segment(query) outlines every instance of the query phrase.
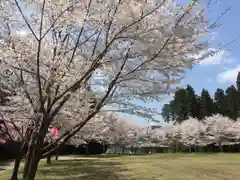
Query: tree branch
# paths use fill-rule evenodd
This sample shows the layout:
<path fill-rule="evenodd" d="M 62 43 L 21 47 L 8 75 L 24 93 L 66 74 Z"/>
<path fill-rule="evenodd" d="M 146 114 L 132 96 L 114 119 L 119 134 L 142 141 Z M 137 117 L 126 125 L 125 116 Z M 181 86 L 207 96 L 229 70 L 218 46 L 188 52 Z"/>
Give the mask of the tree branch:
<path fill-rule="evenodd" d="M 32 28 L 27 19 L 23 13 L 21 8 L 17 0 L 14 0 L 19 11 L 23 19 L 31 32 L 37 41 L 39 41 L 39 39 L 34 32 Z"/>
<path fill-rule="evenodd" d="M 152 61 L 159 56 L 159 55 L 165 48 L 168 44 L 168 43 L 173 36 L 172 34 L 171 36 L 166 39 L 163 45 L 159 50 L 153 57 L 148 60 L 145 61 L 136 67 L 131 71 L 123 75 L 123 76 L 127 76 L 127 75 L 131 74 L 141 67 L 147 63 Z M 185 13 L 182 14 L 179 19 L 178 18 L 173 28 L 176 28 L 181 21 L 191 10 L 194 6 L 198 0 L 194 0 Z"/>
<path fill-rule="evenodd" d="M 56 19 L 55 18 L 53 22 L 50 26 L 49 29 L 46 30 L 46 31 L 41 38 L 42 39 L 47 35 L 54 26 L 58 20 L 62 15 L 73 7 L 73 5 L 70 6 L 65 9 L 58 15 Z"/>
<path fill-rule="evenodd" d="M 39 35 L 40 39 L 38 41 L 37 59 L 37 76 L 36 78 L 38 86 L 39 99 L 40 107 L 40 111 L 44 113 L 45 113 L 44 103 L 43 98 L 41 82 L 40 73 L 40 58 L 41 50 L 42 36 L 43 24 L 43 20 L 45 5 L 46 0 L 44 0 L 43 3 L 41 13 L 40 27 L 39 31 Z"/>
<path fill-rule="evenodd" d="M 110 83 L 106 93 L 103 97 L 101 101 L 99 101 L 90 115 L 88 115 L 86 119 L 83 121 L 75 125 L 72 129 L 67 131 L 61 136 L 52 144 L 47 146 L 43 149 L 43 151 L 55 145 L 58 145 L 55 148 L 44 154 L 43 157 L 44 157 L 53 152 L 58 148 L 64 143 L 68 141 L 71 137 L 75 135 L 75 133 L 79 131 L 92 117 L 94 117 L 102 106 L 102 105 L 106 100 L 114 87 L 116 82 L 120 75 L 127 61 L 129 52 L 131 47 L 129 47 L 126 54 L 125 58 L 121 66 L 119 71 L 115 77 Z M 63 140 L 64 141 L 60 144 L 57 144 L 62 138 Z M 132 45 L 133 44 L 129 45 L 132 46 Z"/>

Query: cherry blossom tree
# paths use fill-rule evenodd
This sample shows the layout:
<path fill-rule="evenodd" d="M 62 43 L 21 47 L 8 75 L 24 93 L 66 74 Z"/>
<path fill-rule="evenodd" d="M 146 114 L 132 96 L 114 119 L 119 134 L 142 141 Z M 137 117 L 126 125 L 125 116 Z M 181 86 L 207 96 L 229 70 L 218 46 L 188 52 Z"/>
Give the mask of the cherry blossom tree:
<path fill-rule="evenodd" d="M 231 124 L 232 125 L 228 127 L 228 133 L 230 142 L 227 143 L 230 144 L 240 144 L 240 120 L 239 118 Z"/>
<path fill-rule="evenodd" d="M 178 151 L 179 149 L 179 145 L 181 138 L 181 131 L 180 124 L 178 123 L 174 123 L 172 122 L 168 125 L 170 126 L 166 129 L 165 130 L 165 140 L 167 141 L 167 145 L 170 146 L 170 149 L 171 153 L 173 149 L 175 146 L 175 150 Z"/>
<path fill-rule="evenodd" d="M 114 151 L 116 154 L 116 146 L 121 147 L 123 152 L 124 150 L 124 149 L 127 145 L 128 136 L 129 124 L 124 120 L 120 118 L 115 120 L 111 123 L 112 125 L 112 131 L 110 135 L 110 142 L 114 147 Z"/>
<path fill-rule="evenodd" d="M 202 121 L 194 118 L 190 118 L 180 123 L 171 124 L 169 128 L 165 130 L 163 134 L 157 138 L 163 139 L 170 145 L 172 144 L 176 144 L 180 143 L 189 148 L 194 147 L 196 152 L 196 147 L 204 147 L 211 144 L 217 145 L 222 152 L 223 150 L 222 145 L 230 145 L 239 144 L 239 137 L 240 133 L 239 128 L 240 120 L 234 121 L 221 115 L 217 114 L 206 118 Z"/>
<path fill-rule="evenodd" d="M 190 147 L 194 147 L 196 152 L 196 147 L 201 146 L 205 146 L 209 143 L 205 140 L 206 127 L 204 123 L 195 118 L 191 118 L 190 116 L 190 118 L 184 121 L 179 125 L 180 129 L 180 135 L 181 137 L 180 142 L 184 144 L 183 145 Z"/>
<path fill-rule="evenodd" d="M 105 148 L 105 145 L 109 144 L 111 141 L 111 136 L 112 132 L 116 129 L 113 125 L 114 124 L 111 122 L 120 117 L 115 113 L 99 113 L 82 128 L 74 137 L 75 137 L 75 141 L 72 143 L 79 144 L 79 140 L 84 142 L 86 145 L 86 149 L 88 152 L 88 143 L 94 140 L 97 142 L 102 144 L 103 146 L 103 148 Z M 103 149 L 103 153 L 105 150 L 105 149 Z"/>
<path fill-rule="evenodd" d="M 55 151 L 64 143 L 68 142 L 76 133 L 104 107 L 119 109 L 123 112 L 140 116 L 151 119 L 158 113 L 156 110 L 137 105 L 135 99 L 148 102 L 161 100 L 162 95 L 173 90 L 171 84 L 176 84 L 183 76 L 186 69 L 213 52 L 202 53 L 207 47 L 207 43 L 200 41 L 200 37 L 205 36 L 208 31 L 208 27 L 204 7 L 200 1 L 194 0 L 187 6 L 182 7 L 173 1 L 163 0 L 100 0 L 72 0 L 68 1 L 38 0 L 6 0 L 0 2 L 2 27 L 0 32 L 1 44 L 1 73 L 10 72 L 11 80 L 16 84 L 15 91 L 22 98 L 28 113 L 26 130 L 24 137 L 28 134 L 30 141 L 26 140 L 27 152 L 23 176 L 23 180 L 34 180 L 40 158 L 44 157 L 42 153 L 48 151 L 44 156 Z M 50 145 L 44 146 L 44 141 L 49 127 L 53 121 L 57 121 L 57 116 L 70 108 L 83 113 L 81 119 L 64 132 Z M 13 172 L 18 171 L 17 162 Z M 196 54 L 200 54 L 199 58 L 194 58 Z M 14 175 L 11 179 L 17 179 Z"/>
<path fill-rule="evenodd" d="M 129 120 L 126 118 L 120 118 L 119 121 L 120 125 L 121 124 L 120 128 L 118 127 L 116 128 L 118 133 L 116 135 L 118 136 L 118 140 L 116 144 L 120 144 L 122 148 L 122 153 L 126 152 L 125 151 L 125 146 L 127 149 L 128 153 L 136 153 L 136 151 L 140 146 L 141 145 L 139 141 L 140 137 L 142 136 L 146 129 L 142 126 L 133 122 L 134 121 Z"/>
<path fill-rule="evenodd" d="M 209 141 L 215 144 L 219 147 L 220 151 L 223 151 L 222 146 L 223 144 L 227 144 L 229 141 L 232 135 L 235 135 L 228 132 L 234 123 L 230 118 L 222 116 L 223 115 L 217 114 L 209 117 L 205 117 L 204 122 L 206 127 L 206 131 L 205 135 Z"/>
<path fill-rule="evenodd" d="M 156 131 L 153 131 L 149 130 L 149 127 L 144 127 L 143 129 L 142 127 L 138 135 L 137 143 L 137 147 L 141 148 L 145 147 L 143 148 L 148 148 L 148 152 L 151 153 L 151 148 L 154 146 L 156 146 L 156 141 L 157 139 L 155 135 L 156 135 Z"/>
<path fill-rule="evenodd" d="M 139 138 L 142 132 L 143 128 L 140 126 L 132 123 L 128 125 L 126 130 L 126 134 L 127 136 L 125 141 L 126 143 L 126 147 L 129 147 L 131 150 L 132 153 L 134 149 L 135 151 L 139 146 Z"/>
<path fill-rule="evenodd" d="M 136 147 L 136 145 L 138 138 L 138 134 L 141 128 L 136 124 L 135 124 L 129 119 L 124 118 L 120 116 L 119 115 L 118 113 L 110 112 L 102 112 L 98 114 L 90 121 L 72 138 L 71 137 L 70 143 L 75 145 L 82 144 L 84 140 L 87 145 L 91 140 L 95 140 L 103 145 L 117 145 L 121 146 L 123 151 L 125 147 Z"/>

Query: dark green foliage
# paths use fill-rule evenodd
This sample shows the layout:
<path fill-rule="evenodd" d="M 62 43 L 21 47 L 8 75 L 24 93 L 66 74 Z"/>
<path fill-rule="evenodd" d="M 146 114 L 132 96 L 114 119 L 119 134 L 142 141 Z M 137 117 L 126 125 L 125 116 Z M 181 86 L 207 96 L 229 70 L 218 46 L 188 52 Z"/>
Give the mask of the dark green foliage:
<path fill-rule="evenodd" d="M 225 93 L 223 89 L 218 88 L 214 94 L 214 97 L 212 98 L 207 90 L 203 89 L 200 96 L 196 95 L 194 89 L 189 85 L 185 88 L 178 89 L 175 93 L 174 99 L 169 103 L 164 105 L 162 111 L 162 116 L 166 122 L 173 121 L 180 122 L 190 117 L 194 117 L 199 119 L 203 119 L 204 117 L 213 115 L 214 114 L 221 114 L 235 120 L 240 116 L 240 71 L 237 77 L 236 85 L 236 89 L 233 85 L 228 87 L 225 91 Z"/>
<path fill-rule="evenodd" d="M 170 104 L 165 104 L 162 109 L 162 114 L 161 112 L 162 118 L 163 116 L 166 122 L 170 122 L 172 119 L 171 115 L 171 111 L 173 110 L 170 106 Z"/>
<path fill-rule="evenodd" d="M 206 89 L 203 89 L 201 93 L 200 102 L 200 112 L 199 116 L 201 120 L 202 118 L 210 116 L 214 113 L 214 106 L 213 101 L 209 93 Z"/>
<path fill-rule="evenodd" d="M 238 92 L 240 92 L 240 72 L 238 72 L 238 74 L 236 84 Z"/>
<path fill-rule="evenodd" d="M 192 117 L 198 117 L 199 115 L 199 102 L 198 98 L 195 93 L 194 89 L 189 85 L 187 85 L 186 91 L 187 95 L 187 99 L 188 113 L 188 118 L 189 116 Z"/>
<path fill-rule="evenodd" d="M 233 119 L 236 119 L 238 116 L 238 103 L 237 105 L 238 94 L 237 89 L 233 86 L 231 86 L 227 88 L 226 91 L 225 105 L 226 113 L 227 116 Z"/>
<path fill-rule="evenodd" d="M 226 115 L 226 111 L 225 98 L 224 90 L 219 88 L 218 88 L 215 93 L 214 95 L 214 99 L 215 107 L 214 113 L 218 113 L 224 115 Z"/>
<path fill-rule="evenodd" d="M 162 115 L 165 121 L 167 122 L 171 121 L 175 121 L 180 122 L 186 119 L 191 116 L 194 117 L 199 117 L 199 100 L 198 95 L 197 97 L 194 90 L 189 84 L 186 89 L 182 88 L 178 89 L 175 93 L 174 98 L 169 104 L 165 104 L 162 109 Z"/>
<path fill-rule="evenodd" d="M 180 90 L 179 88 L 179 90 L 175 92 L 174 100 L 173 101 L 173 105 L 174 111 L 176 114 L 176 118 L 178 122 L 180 122 L 184 120 L 188 117 L 188 99 L 186 90 L 181 88 Z"/>
<path fill-rule="evenodd" d="M 237 88 L 237 106 L 238 104 L 237 112 L 237 116 L 240 117 L 240 73 L 239 71 L 237 78 L 236 84 Z"/>

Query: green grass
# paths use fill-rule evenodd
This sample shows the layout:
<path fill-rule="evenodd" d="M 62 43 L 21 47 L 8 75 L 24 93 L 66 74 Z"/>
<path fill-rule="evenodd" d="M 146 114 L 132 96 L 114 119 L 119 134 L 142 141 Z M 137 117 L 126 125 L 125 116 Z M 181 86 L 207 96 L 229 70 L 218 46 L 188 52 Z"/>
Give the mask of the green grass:
<path fill-rule="evenodd" d="M 37 174 L 37 180 L 115 180 L 240 180 L 240 154 L 155 154 L 157 155 L 137 156 L 129 156 L 107 157 L 70 157 L 70 159 L 63 159 L 58 161 L 54 161 L 50 166 L 45 164 L 45 160 L 40 162 L 40 167 Z M 2 173 L 0 171 L 0 180 L 9 180 L 9 170 Z"/>

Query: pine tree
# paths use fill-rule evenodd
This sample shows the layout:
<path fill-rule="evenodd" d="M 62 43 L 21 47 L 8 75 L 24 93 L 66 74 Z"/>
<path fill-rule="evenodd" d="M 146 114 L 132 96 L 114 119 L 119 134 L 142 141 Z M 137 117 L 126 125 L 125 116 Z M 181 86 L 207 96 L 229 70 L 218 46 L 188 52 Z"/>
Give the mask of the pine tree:
<path fill-rule="evenodd" d="M 200 96 L 196 96 L 196 106 L 195 104 L 196 108 L 196 118 L 199 119 L 201 118 L 200 111 L 200 103 L 201 97 Z"/>
<path fill-rule="evenodd" d="M 198 106 L 197 97 L 193 88 L 189 85 L 187 85 L 186 90 L 187 95 L 188 111 L 188 117 L 197 117 L 198 111 Z"/>
<path fill-rule="evenodd" d="M 236 88 L 232 85 L 233 86 L 228 87 L 225 92 L 226 92 L 226 104 L 225 102 L 226 114 L 227 116 L 233 119 L 237 119 L 238 115 L 238 92 Z"/>
<path fill-rule="evenodd" d="M 170 104 L 164 104 L 164 106 L 163 106 L 161 114 L 165 122 L 170 122 L 171 120 L 171 116 L 170 118 L 171 114 L 170 112 L 171 110 Z"/>
<path fill-rule="evenodd" d="M 173 100 L 174 107 L 174 111 L 176 114 L 176 121 L 178 122 L 182 122 L 182 121 L 187 119 L 188 117 L 188 104 L 187 93 L 185 89 L 181 88 L 175 92 L 174 101 Z"/>
<path fill-rule="evenodd" d="M 236 84 L 237 88 L 237 117 L 240 117 L 240 72 L 238 72 Z"/>
<path fill-rule="evenodd" d="M 200 104 L 200 119 L 204 118 L 205 117 L 211 116 L 214 112 L 214 108 L 213 101 L 209 93 L 206 89 L 203 89 L 201 93 Z"/>
<path fill-rule="evenodd" d="M 237 79 L 236 83 L 238 92 L 240 92 L 240 72 L 238 72 Z"/>
<path fill-rule="evenodd" d="M 177 116 L 176 114 L 175 107 L 173 99 L 172 102 L 171 100 L 169 104 L 170 110 L 170 117 L 171 121 L 175 121 Z"/>
<path fill-rule="evenodd" d="M 163 106 L 161 114 L 165 122 L 176 121 L 176 112 L 174 104 L 174 100 L 172 100 L 167 104 L 166 104 Z"/>
<path fill-rule="evenodd" d="M 215 114 L 219 114 L 226 115 L 226 104 L 224 90 L 219 88 L 218 88 L 215 93 L 214 96 L 214 106 L 215 104 L 214 108 L 215 108 L 214 112 Z"/>

